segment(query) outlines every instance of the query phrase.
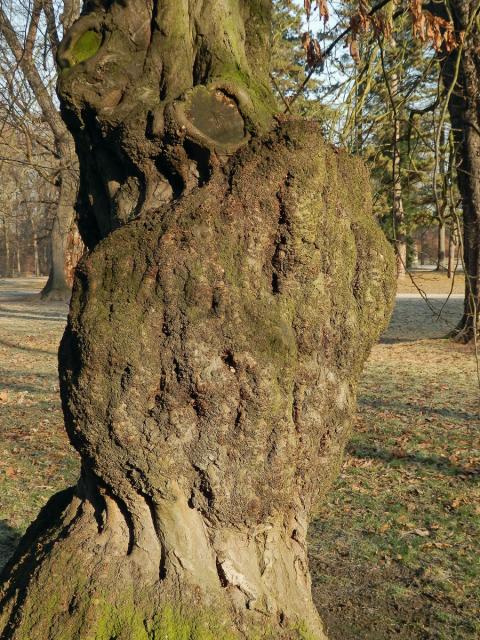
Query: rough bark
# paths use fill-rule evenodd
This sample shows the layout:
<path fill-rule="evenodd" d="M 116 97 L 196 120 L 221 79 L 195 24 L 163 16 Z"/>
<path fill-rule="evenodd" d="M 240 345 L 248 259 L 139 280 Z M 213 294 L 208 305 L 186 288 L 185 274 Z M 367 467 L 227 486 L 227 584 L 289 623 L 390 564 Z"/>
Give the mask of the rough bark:
<path fill-rule="evenodd" d="M 466 342 L 472 339 L 478 327 L 480 308 L 480 30 L 479 19 L 480 13 L 478 3 L 473 1 L 452 0 L 450 4 L 457 33 L 466 32 L 465 42 L 461 50 L 445 55 L 442 61 L 442 70 L 443 82 L 448 90 L 454 85 L 449 105 L 450 118 L 454 135 L 458 162 L 457 171 L 459 191 L 462 199 L 464 236 L 463 243 L 466 283 L 464 316 L 455 333 L 458 340 Z M 432 4 L 432 9 L 438 12 L 440 6 Z M 461 61 L 457 64 L 459 54 Z"/>
<path fill-rule="evenodd" d="M 60 350 L 61 391 L 67 431 L 83 462 L 78 486 L 54 497 L 32 526 L 6 570 L 0 597 L 0 636 L 6 640 L 144 640 L 325 639 L 325 634 L 311 598 L 306 543 L 309 515 L 326 493 L 338 468 L 351 423 L 358 377 L 371 346 L 388 320 L 394 289 L 394 256 L 372 216 L 367 173 L 360 162 L 324 144 L 317 124 L 273 120 L 267 75 L 269 2 L 117 3 L 87 5 L 90 11 L 73 27 L 58 53 L 65 70 L 59 82 L 63 113 L 74 133 L 81 163 L 80 229 L 89 251 L 77 270 L 68 324 Z"/>

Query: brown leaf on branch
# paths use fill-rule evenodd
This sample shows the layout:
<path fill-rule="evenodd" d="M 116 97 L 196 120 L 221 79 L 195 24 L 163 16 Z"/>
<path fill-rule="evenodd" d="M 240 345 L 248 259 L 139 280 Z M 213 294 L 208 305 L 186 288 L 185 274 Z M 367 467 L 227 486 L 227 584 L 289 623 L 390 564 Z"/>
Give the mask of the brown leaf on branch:
<path fill-rule="evenodd" d="M 311 37 L 310 33 L 305 32 L 302 37 L 302 46 L 305 51 L 306 55 L 307 63 L 309 67 L 316 67 L 321 63 L 323 56 L 321 49 L 320 44 L 317 39 Z"/>
<path fill-rule="evenodd" d="M 311 0 L 304 0 L 304 6 L 307 17 L 307 19 L 309 19 L 311 14 Z"/>
<path fill-rule="evenodd" d="M 350 22 L 350 28 L 355 37 L 361 33 L 365 33 L 368 31 L 370 24 L 370 18 L 368 14 L 363 13 L 359 11 L 352 16 Z"/>
<path fill-rule="evenodd" d="M 316 0 L 316 4 L 315 8 L 318 8 L 319 10 L 320 17 L 323 18 L 324 23 L 328 22 L 329 16 L 329 9 L 327 0 Z M 307 20 L 309 20 L 312 12 L 312 0 L 304 0 L 304 8 L 307 16 Z"/>
<path fill-rule="evenodd" d="M 369 14 L 371 10 L 371 8 L 370 3 L 366 0 L 359 0 L 359 14 L 367 20 L 368 20 Z"/>
<path fill-rule="evenodd" d="M 359 47 L 357 38 L 353 36 L 349 36 L 347 39 L 347 43 L 349 47 L 350 54 L 352 58 L 355 62 L 356 64 L 360 64 L 361 60 L 359 51 Z"/>
<path fill-rule="evenodd" d="M 386 40 L 390 40 L 392 36 L 393 32 L 393 24 L 392 17 L 383 12 L 380 12 L 371 16 L 371 22 L 373 26 L 374 31 L 377 36 L 383 36 Z"/>
<path fill-rule="evenodd" d="M 349 48 L 350 54 L 356 64 L 360 64 L 361 61 L 358 40 L 360 34 L 364 33 L 369 29 L 370 23 L 370 18 L 361 7 L 359 12 L 355 13 L 350 20 L 350 32 L 345 43 Z"/>
<path fill-rule="evenodd" d="M 327 0 L 317 0 L 317 5 L 319 8 L 320 15 L 323 19 L 325 25 L 328 22 L 329 18 L 329 10 Z"/>
<path fill-rule="evenodd" d="M 452 23 L 438 16 L 434 16 L 431 12 L 422 8 L 422 0 L 410 0 L 409 10 L 412 18 L 412 29 L 414 37 L 423 42 L 429 41 L 437 52 L 444 49 L 448 53 L 457 48 L 462 40 L 461 34 L 457 37 Z"/>

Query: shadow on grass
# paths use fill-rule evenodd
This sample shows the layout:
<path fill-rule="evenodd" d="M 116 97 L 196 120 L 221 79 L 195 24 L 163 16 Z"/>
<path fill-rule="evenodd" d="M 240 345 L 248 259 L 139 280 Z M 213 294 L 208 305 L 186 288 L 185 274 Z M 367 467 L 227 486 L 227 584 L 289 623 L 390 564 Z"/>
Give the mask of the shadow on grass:
<path fill-rule="evenodd" d="M 478 418 L 478 414 L 471 413 L 463 411 L 459 411 L 449 407 L 441 407 L 429 405 L 424 405 L 413 402 L 402 402 L 382 397 L 377 399 L 363 396 L 358 399 L 358 404 L 376 409 L 387 410 L 404 414 L 410 412 L 417 414 L 423 414 L 430 418 L 436 415 L 455 421 L 471 421 L 473 425 Z"/>
<path fill-rule="evenodd" d="M 52 391 L 54 386 L 58 381 L 58 375 L 54 374 L 31 373 L 30 371 L 24 371 L 20 370 L 14 372 L 0 369 L 1 380 L 0 383 L 0 390 L 31 394 L 32 397 L 37 396 L 42 396 Z M 30 382 L 17 382 L 18 379 L 27 376 L 35 379 Z"/>
<path fill-rule="evenodd" d="M 17 310 L 2 306 L 0 306 L 0 318 L 5 318 L 9 319 L 13 318 L 18 319 L 22 319 L 38 321 L 60 322 L 65 323 L 67 316 L 67 308 L 64 313 L 57 312 L 37 311 L 30 309 L 27 311 Z"/>
<path fill-rule="evenodd" d="M 32 347 L 27 346 L 8 341 L 4 339 L 0 339 L 0 345 L 9 348 L 22 351 L 32 352 L 55 356 L 58 355 L 56 351 L 49 350 Z"/>
<path fill-rule="evenodd" d="M 6 520 L 0 520 L 0 572 L 14 551 L 21 537 L 21 535 L 14 529 L 10 526 Z"/>
<path fill-rule="evenodd" d="M 347 446 L 346 451 L 349 455 L 361 459 L 375 459 L 383 462 L 400 466 L 413 465 L 418 466 L 422 466 L 430 470 L 440 472 L 452 476 L 465 476 L 471 480 L 478 481 L 480 478 L 480 468 L 465 467 L 453 463 L 447 458 L 430 454 L 430 455 L 417 452 L 406 453 L 403 455 L 398 455 L 395 451 L 366 444 L 359 444 L 351 443 Z"/>

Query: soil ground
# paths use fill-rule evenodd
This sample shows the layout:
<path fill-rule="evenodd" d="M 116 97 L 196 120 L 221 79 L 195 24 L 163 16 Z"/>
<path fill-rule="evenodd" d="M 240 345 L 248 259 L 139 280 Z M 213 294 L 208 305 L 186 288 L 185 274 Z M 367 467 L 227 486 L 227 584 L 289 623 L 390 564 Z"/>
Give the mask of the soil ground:
<path fill-rule="evenodd" d="M 441 339 L 461 316 L 462 300 L 458 295 L 443 304 L 450 285 L 445 277 L 429 278 L 424 273 L 423 289 L 435 294 L 430 309 L 415 291 L 401 289 L 392 322 L 381 343 L 374 348 L 362 380 L 356 429 L 347 450 L 342 472 L 329 498 L 310 528 L 310 552 L 314 597 L 332 640 L 477 640 L 480 636 L 480 557 L 478 543 L 480 536 L 480 438 L 479 393 L 473 349 Z M 76 481 L 79 463 L 63 432 L 56 368 L 56 352 L 66 319 L 66 305 L 40 303 L 37 295 L 44 281 L 40 279 L 0 280 L 0 567 L 5 561 L 24 530 L 52 493 Z"/>

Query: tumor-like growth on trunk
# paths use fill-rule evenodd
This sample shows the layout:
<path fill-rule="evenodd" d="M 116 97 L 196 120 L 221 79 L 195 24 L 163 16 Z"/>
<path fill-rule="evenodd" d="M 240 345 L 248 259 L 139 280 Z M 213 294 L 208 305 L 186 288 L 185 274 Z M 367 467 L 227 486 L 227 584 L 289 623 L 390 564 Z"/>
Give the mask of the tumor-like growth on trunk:
<path fill-rule="evenodd" d="M 268 48 L 269 0 L 232 0 L 191 2 L 184 0 L 163 0 L 156 2 L 87 2 L 82 16 L 65 37 L 57 56 L 61 70 L 59 84 L 63 115 L 75 136 L 81 166 L 80 223 L 87 245 L 91 247 L 113 230 L 141 213 L 205 183 L 217 164 L 233 153 L 253 135 L 269 127 L 273 110 L 273 100 L 268 88 Z"/>
<path fill-rule="evenodd" d="M 367 175 L 361 163 L 324 144 L 317 124 L 274 119 L 266 80 L 269 1 L 227 0 L 132 2 L 91 3 L 66 38 L 60 51 L 62 110 L 77 142 L 81 166 L 80 228 L 90 251 L 77 270 L 69 320 L 60 351 L 61 390 L 67 431 L 83 462 L 79 485 L 53 498 L 30 529 L 5 574 L 0 599 L 0 635 L 7 640 L 188 640 L 325 639 L 324 630 L 311 598 L 306 541 L 309 516 L 331 485 L 350 429 L 356 386 L 365 358 L 388 318 L 393 290 L 392 254 L 372 217 Z"/>

